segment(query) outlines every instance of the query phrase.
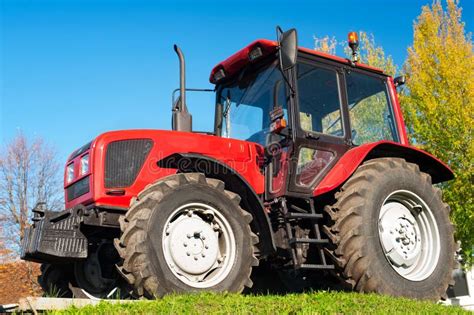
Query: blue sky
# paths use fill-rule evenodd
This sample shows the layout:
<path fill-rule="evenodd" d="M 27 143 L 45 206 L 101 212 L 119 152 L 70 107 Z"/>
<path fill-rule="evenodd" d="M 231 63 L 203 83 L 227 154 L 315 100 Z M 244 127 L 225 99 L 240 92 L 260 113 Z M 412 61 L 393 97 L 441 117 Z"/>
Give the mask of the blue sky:
<path fill-rule="evenodd" d="M 215 64 L 257 38 L 275 39 L 275 25 L 281 25 L 284 29 L 297 27 L 300 46 L 313 47 L 313 36 L 335 36 L 340 40 L 345 40 L 347 32 L 363 30 L 374 34 L 377 42 L 401 66 L 406 56 L 406 50 L 412 41 L 412 26 L 423 5 L 431 3 L 431 0 L 367 1 L 188 1 L 96 0 L 29 1 L 19 0 L 0 0 L 0 144 L 5 144 L 20 130 L 30 137 L 39 136 L 57 148 L 59 161 L 63 162 L 71 151 L 103 132 L 110 130 L 140 128 L 170 129 L 171 91 L 178 86 L 178 62 L 172 47 L 175 42 L 182 48 L 186 56 L 188 87 L 213 88 L 208 80 L 210 71 Z M 209 95 L 200 97 L 189 95 L 188 101 L 194 120 L 195 129 L 210 130 L 213 118 L 213 97 Z M 474 0 L 463 0 L 460 4 L 463 8 L 463 16 L 468 32 L 474 29 Z"/>

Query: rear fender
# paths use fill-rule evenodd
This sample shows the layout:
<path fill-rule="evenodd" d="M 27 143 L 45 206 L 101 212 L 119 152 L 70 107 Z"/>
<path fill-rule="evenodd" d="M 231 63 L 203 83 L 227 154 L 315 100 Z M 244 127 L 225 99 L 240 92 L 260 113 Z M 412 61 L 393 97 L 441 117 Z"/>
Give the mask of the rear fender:
<path fill-rule="evenodd" d="M 177 169 L 180 173 L 196 172 L 203 173 L 207 177 L 222 180 L 225 184 L 225 189 L 238 194 L 241 198 L 241 206 L 246 210 L 251 213 L 254 219 L 251 223 L 252 230 L 258 234 L 260 241 L 258 246 L 260 250 L 260 256 L 263 257 L 270 255 L 276 251 L 270 220 L 263 204 L 261 200 L 249 183 L 236 171 L 229 166 L 217 160 L 207 156 L 199 154 L 181 153 L 175 153 L 157 162 L 160 168 L 170 168 Z"/>
<path fill-rule="evenodd" d="M 326 176 L 316 187 L 313 192 L 314 197 L 331 191 L 342 185 L 355 171 L 364 161 L 376 158 L 387 157 L 392 157 L 403 158 L 408 162 L 417 164 L 422 172 L 428 173 L 432 178 L 433 184 L 450 180 L 454 178 L 452 170 L 444 163 L 430 154 L 424 151 L 411 146 L 404 145 L 389 141 L 381 141 L 373 143 L 365 144 L 354 148 L 346 152 L 329 172 Z"/>

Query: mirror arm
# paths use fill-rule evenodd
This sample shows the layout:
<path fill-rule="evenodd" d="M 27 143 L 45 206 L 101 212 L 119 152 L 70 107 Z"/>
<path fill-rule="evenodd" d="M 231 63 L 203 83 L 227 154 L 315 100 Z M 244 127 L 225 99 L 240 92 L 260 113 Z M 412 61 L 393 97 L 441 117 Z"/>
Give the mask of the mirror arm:
<path fill-rule="evenodd" d="M 280 66 L 280 70 L 282 73 L 282 75 L 288 87 L 290 88 L 291 92 L 291 97 L 295 97 L 296 93 L 295 89 L 293 87 L 289 81 L 283 69 Z"/>

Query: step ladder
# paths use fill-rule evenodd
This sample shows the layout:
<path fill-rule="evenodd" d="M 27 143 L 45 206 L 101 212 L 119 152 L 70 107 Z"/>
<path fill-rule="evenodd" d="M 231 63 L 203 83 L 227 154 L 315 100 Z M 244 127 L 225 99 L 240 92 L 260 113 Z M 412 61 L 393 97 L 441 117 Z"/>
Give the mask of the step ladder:
<path fill-rule="evenodd" d="M 329 240 L 321 237 L 320 227 L 318 221 L 324 217 L 321 213 L 316 213 L 313 199 L 306 200 L 310 207 L 309 211 L 292 204 L 288 204 L 286 199 L 281 199 L 282 209 L 285 221 L 285 226 L 288 238 L 288 242 L 290 246 L 290 250 L 293 263 L 295 269 L 307 269 L 330 270 L 334 269 L 334 265 L 327 262 L 323 247 L 329 244 Z M 310 220 L 314 235 L 315 238 L 300 238 L 294 237 L 290 220 Z M 296 244 L 307 244 L 310 246 L 317 247 L 317 251 L 319 259 L 320 260 L 316 263 L 301 262 L 296 252 Z"/>

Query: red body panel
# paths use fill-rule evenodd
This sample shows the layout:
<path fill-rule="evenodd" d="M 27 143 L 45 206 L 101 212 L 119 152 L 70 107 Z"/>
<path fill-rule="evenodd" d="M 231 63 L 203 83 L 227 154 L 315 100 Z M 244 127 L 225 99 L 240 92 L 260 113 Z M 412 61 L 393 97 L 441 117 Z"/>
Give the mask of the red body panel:
<path fill-rule="evenodd" d="M 163 177 L 173 174 L 177 170 L 158 167 L 156 162 L 174 153 L 196 153 L 213 158 L 225 164 L 243 177 L 257 194 L 262 194 L 264 190 L 264 176 L 260 171 L 258 163 L 258 157 L 263 151 L 259 144 L 238 140 L 194 133 L 158 130 L 128 130 L 108 132 L 97 137 L 93 142 L 90 150 L 84 153 L 90 152 L 90 167 L 92 174 L 88 175 L 91 179 L 90 192 L 70 202 L 66 200 L 66 209 L 81 203 L 84 204 L 93 203 L 97 206 L 112 206 L 124 208 L 128 208 L 130 199 L 135 196 L 149 184 L 154 182 Z M 107 195 L 107 191 L 114 189 L 104 189 L 104 168 L 107 144 L 113 141 L 131 139 L 142 139 L 145 138 L 153 140 L 153 146 L 146 160 L 135 181 L 130 187 L 120 188 L 125 190 L 125 194 L 121 196 Z M 76 178 L 71 184 L 80 179 Z"/>
<path fill-rule="evenodd" d="M 237 73 L 247 64 L 251 62 L 249 58 L 249 52 L 253 50 L 256 46 L 262 49 L 263 56 L 269 55 L 277 51 L 278 46 L 278 42 L 264 39 L 253 41 L 252 43 L 218 64 L 212 69 L 209 79 L 211 83 L 215 83 L 214 78 L 214 74 L 220 69 L 224 69 L 226 77 L 231 77 Z M 297 48 L 303 52 L 335 61 L 346 64 L 350 64 L 350 61 L 347 59 L 302 47 Z M 383 73 L 383 70 L 360 63 L 356 63 L 356 67 L 378 72 Z"/>
<path fill-rule="evenodd" d="M 344 183 L 355 171 L 358 167 L 374 150 L 379 149 L 377 157 L 390 156 L 399 156 L 404 158 L 411 162 L 420 164 L 420 168 L 424 167 L 433 178 L 433 183 L 444 181 L 452 178 L 453 174 L 449 167 L 441 161 L 430 154 L 424 151 L 411 146 L 401 144 L 390 141 L 379 141 L 377 142 L 365 144 L 347 151 L 340 159 L 337 164 L 333 167 L 322 181 L 318 184 L 313 193 L 316 196 L 332 191 Z"/>

